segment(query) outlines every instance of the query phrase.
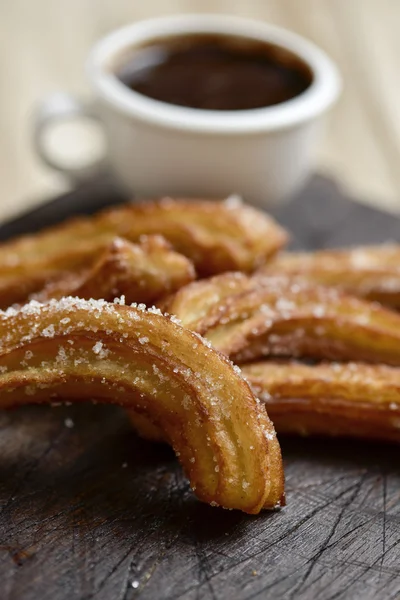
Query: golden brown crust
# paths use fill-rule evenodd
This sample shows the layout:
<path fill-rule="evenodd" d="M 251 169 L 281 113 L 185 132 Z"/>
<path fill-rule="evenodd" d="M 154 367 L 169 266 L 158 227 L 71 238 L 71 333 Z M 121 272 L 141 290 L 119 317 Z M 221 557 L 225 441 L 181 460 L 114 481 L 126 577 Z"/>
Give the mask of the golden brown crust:
<path fill-rule="evenodd" d="M 194 282 L 182 288 L 159 303 L 160 308 L 165 312 L 178 316 L 184 326 L 201 334 L 207 331 L 212 325 L 218 321 L 220 308 L 224 306 L 224 301 L 241 293 L 258 287 L 257 281 L 240 272 L 228 272 L 214 277 Z"/>
<path fill-rule="evenodd" d="M 269 274 L 299 276 L 323 285 L 334 286 L 348 293 L 384 304 L 396 308 L 400 308 L 400 245 L 394 244 L 387 244 L 378 246 L 369 246 L 344 249 L 325 250 L 309 253 L 281 253 L 261 269 L 262 273 Z"/>
<path fill-rule="evenodd" d="M 127 204 L 100 212 L 93 216 L 76 218 L 33 235 L 27 235 L 0 245 L 0 278 L 27 276 L 34 270 L 38 274 L 43 273 L 46 280 L 51 275 L 75 269 L 91 260 L 98 251 L 98 247 L 108 243 L 117 236 L 136 243 L 142 235 L 160 234 L 170 242 L 174 248 L 192 260 L 201 276 L 231 270 L 253 271 L 273 255 L 286 241 L 286 232 L 268 216 L 250 207 L 243 205 L 233 207 L 229 202 L 190 200 L 175 200 L 167 198 L 159 201 L 136 204 Z"/>
<path fill-rule="evenodd" d="M 95 398 L 101 401 L 118 404 L 148 418 L 160 429 L 176 451 L 193 488 L 201 500 L 252 513 L 277 505 L 283 499 L 283 478 L 279 447 L 272 425 L 265 412 L 238 371 L 228 360 L 204 343 L 202 339 L 153 310 L 148 311 L 101 301 L 87 301 L 76 298 L 64 298 L 43 305 L 33 301 L 19 310 L 9 309 L 0 315 L 0 408 L 9 408 L 28 403 L 49 403 L 55 398 L 79 401 Z"/>
<path fill-rule="evenodd" d="M 292 433 L 304 435 L 321 435 L 355 437 L 400 442 L 400 369 L 379 365 L 368 365 L 361 363 L 329 363 L 310 366 L 294 362 L 283 363 L 266 361 L 244 366 L 243 373 L 260 399 L 265 401 L 269 415 L 273 421 L 278 433 Z"/>
<path fill-rule="evenodd" d="M 400 315 L 374 304 L 344 294 L 333 288 L 326 288 L 306 281 L 284 276 L 255 276 L 248 278 L 241 276 L 241 290 L 227 295 L 229 277 L 236 280 L 234 275 L 223 275 L 187 286 L 178 292 L 179 303 L 170 298 L 167 309 L 181 319 L 183 325 L 203 333 L 213 346 L 237 362 L 247 362 L 263 356 L 276 356 L 325 358 L 337 360 L 358 360 L 395 365 L 400 365 Z M 204 295 L 213 300 L 207 303 L 207 310 L 199 313 L 198 308 L 202 285 L 204 289 Z M 191 310 L 193 296 L 195 310 Z"/>
<path fill-rule="evenodd" d="M 50 282 L 39 292 L 33 296 L 34 300 L 45 301 L 52 298 L 59 299 L 65 296 L 76 296 L 86 299 L 104 299 L 110 301 L 124 294 L 127 305 L 135 302 L 139 303 L 152 304 L 165 295 L 182 287 L 195 279 L 195 271 L 193 265 L 186 257 L 173 251 L 168 243 L 160 236 L 143 236 L 138 244 L 133 244 L 117 237 L 108 245 L 104 249 L 92 266 L 76 273 L 68 273 Z"/>

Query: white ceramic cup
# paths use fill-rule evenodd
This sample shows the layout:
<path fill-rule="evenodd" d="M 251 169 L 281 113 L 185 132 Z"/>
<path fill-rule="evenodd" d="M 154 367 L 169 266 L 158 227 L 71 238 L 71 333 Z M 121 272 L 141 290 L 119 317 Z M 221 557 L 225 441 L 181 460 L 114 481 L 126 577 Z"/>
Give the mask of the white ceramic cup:
<path fill-rule="evenodd" d="M 245 200 L 264 207 L 269 207 L 287 198 L 300 187 L 313 167 L 316 145 L 321 131 L 322 117 L 338 97 L 341 86 L 339 74 L 331 60 L 312 43 L 291 32 L 260 22 L 220 15 L 183 15 L 142 21 L 113 32 L 94 46 L 87 61 L 87 73 L 94 95 L 93 105 L 84 104 L 67 94 L 59 94 L 44 101 L 36 119 L 35 138 L 37 150 L 46 163 L 65 173 L 74 180 L 84 179 L 100 168 L 99 164 L 68 167 L 57 162 L 44 143 L 44 133 L 52 124 L 67 117 L 83 115 L 99 119 L 104 129 L 107 145 L 106 161 L 124 187 L 137 196 L 146 197 L 166 195 L 202 197 L 224 197 L 232 193 L 240 194 Z M 115 74 L 124 56 L 137 46 L 162 38 L 191 33 L 207 33 L 231 35 L 268 42 L 287 49 L 308 64 L 313 76 L 312 83 L 303 93 L 290 100 L 274 106 L 251 110 L 225 111 L 202 110 L 177 106 L 151 99 L 130 89 L 121 82 Z"/>

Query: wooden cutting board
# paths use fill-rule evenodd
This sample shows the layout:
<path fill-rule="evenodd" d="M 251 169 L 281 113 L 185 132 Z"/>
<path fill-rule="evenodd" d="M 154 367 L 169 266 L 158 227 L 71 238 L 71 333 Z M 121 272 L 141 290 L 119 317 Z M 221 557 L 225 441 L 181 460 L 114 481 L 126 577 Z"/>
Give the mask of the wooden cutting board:
<path fill-rule="evenodd" d="M 135 437 L 122 410 L 99 406 L 73 406 L 60 408 L 31 407 L 0 414 L 0 598 L 6 600 L 126 600 L 133 599 L 238 600 L 263 599 L 330 600 L 339 599 L 386 600 L 400 597 L 400 458 L 397 446 L 337 440 L 282 439 L 288 504 L 284 510 L 252 517 L 203 505 L 193 495 L 170 448 L 149 444 Z M 400 222 L 397 218 L 352 202 L 328 179 L 315 178 L 304 192 L 275 216 L 293 233 L 293 247 L 308 249 L 345 244 L 369 243 L 400 239 Z M 0 228 L 0 239 L 55 223 L 69 215 L 92 211 L 119 200 L 112 183 L 105 180 L 72 192 Z"/>

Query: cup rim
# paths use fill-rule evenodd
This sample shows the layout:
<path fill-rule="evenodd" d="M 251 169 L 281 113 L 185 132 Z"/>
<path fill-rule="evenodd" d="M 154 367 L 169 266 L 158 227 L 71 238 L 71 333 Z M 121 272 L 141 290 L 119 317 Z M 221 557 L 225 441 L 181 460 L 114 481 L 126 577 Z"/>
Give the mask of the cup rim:
<path fill-rule="evenodd" d="M 114 31 L 95 44 L 87 60 L 87 72 L 94 91 L 100 98 L 123 114 L 159 127 L 183 131 L 211 134 L 265 133 L 294 127 L 315 118 L 327 110 L 337 99 L 341 90 L 341 78 L 336 65 L 320 48 L 304 38 L 283 28 L 249 19 L 224 15 L 200 14 L 191 14 L 156 18 L 137 22 Z M 191 108 L 173 105 L 149 98 L 126 87 L 113 72 L 116 58 L 125 50 L 149 40 L 187 33 L 214 33 L 241 36 L 271 43 L 289 50 L 305 62 L 313 72 L 313 79 L 309 87 L 301 94 L 289 100 L 273 106 L 248 110 L 230 111 L 220 111 Z"/>

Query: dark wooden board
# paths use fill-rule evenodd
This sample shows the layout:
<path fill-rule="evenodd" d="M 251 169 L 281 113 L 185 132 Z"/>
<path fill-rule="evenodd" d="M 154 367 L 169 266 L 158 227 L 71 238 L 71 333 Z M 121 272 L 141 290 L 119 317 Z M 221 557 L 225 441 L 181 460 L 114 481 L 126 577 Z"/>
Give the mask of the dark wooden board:
<path fill-rule="evenodd" d="M 340 440 L 281 439 L 286 472 L 288 506 L 282 511 L 253 517 L 200 504 L 192 494 L 171 449 L 137 439 L 121 410 L 98 406 L 73 406 L 60 408 L 31 407 L 0 414 L 0 600 L 125 600 L 134 599 L 240 600 L 261 599 L 332 600 L 337 599 L 388 600 L 400 597 L 400 459 L 397 447 Z M 349 201 L 331 181 L 320 177 L 314 179 L 303 193 L 276 215 L 293 233 L 293 247 L 309 248 L 400 239 L 400 220 Z M 0 239 L 41 227 L 70 215 L 87 212 L 118 200 L 111 183 L 105 181 L 82 188 L 0 228 Z"/>

